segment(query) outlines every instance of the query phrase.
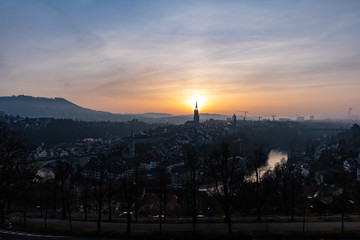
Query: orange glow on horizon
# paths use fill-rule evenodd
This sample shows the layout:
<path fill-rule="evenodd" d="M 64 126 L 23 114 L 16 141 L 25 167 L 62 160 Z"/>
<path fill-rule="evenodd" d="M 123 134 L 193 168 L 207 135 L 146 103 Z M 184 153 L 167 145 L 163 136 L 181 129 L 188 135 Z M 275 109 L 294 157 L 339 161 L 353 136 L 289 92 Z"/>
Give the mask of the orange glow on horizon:
<path fill-rule="evenodd" d="M 78 99 L 68 99 L 71 101 L 83 107 L 101 111 L 107 111 L 115 113 L 130 114 L 138 114 L 150 112 L 165 113 L 176 115 L 192 115 L 197 100 L 200 115 L 205 113 L 214 114 L 222 114 L 232 116 L 233 114 L 240 115 L 244 115 L 243 111 L 248 111 L 247 116 L 257 119 L 260 116 L 270 116 L 274 114 L 278 117 L 310 116 L 311 115 L 320 116 L 326 111 L 331 112 L 334 106 L 338 109 L 346 108 L 339 103 L 336 103 L 337 99 L 327 100 L 318 100 L 318 92 L 315 88 L 312 92 L 308 89 L 297 89 L 297 91 L 282 92 L 278 91 L 266 92 L 256 91 L 258 92 L 235 92 L 207 89 L 203 90 L 181 90 L 154 96 L 152 95 L 142 95 L 132 99 L 114 98 L 111 96 L 107 96 L 100 99 L 86 99 L 87 101 L 83 102 Z M 339 89 L 331 88 L 326 90 L 326 93 L 334 96 Z M 318 106 L 312 106 L 313 101 L 317 98 Z M 306 108 L 301 107 L 306 104 Z"/>

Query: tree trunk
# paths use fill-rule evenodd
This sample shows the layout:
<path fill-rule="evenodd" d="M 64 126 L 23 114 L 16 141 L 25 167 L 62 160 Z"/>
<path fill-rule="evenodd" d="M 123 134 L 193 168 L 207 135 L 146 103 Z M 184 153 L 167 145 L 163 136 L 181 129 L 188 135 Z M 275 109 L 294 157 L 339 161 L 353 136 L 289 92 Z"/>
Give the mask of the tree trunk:
<path fill-rule="evenodd" d="M 131 216 L 132 218 L 131 213 L 131 209 L 132 211 L 131 207 L 131 203 L 129 202 L 126 204 L 128 205 L 127 208 L 127 233 L 131 233 Z"/>
<path fill-rule="evenodd" d="M 294 174 L 292 177 L 291 195 L 291 221 L 294 221 L 294 217 L 295 203 L 295 185 Z"/>
<path fill-rule="evenodd" d="M 71 233 L 72 231 L 72 223 L 71 210 L 70 205 L 69 203 L 67 207 L 68 211 L 69 225 L 69 229 Z"/>
<path fill-rule="evenodd" d="M 100 232 L 101 230 L 101 218 L 102 210 L 102 206 L 101 199 L 98 203 L 98 208 L 99 206 L 98 213 L 97 226 L 98 230 L 96 231 Z"/>
<path fill-rule="evenodd" d="M 49 191 L 51 190 L 47 189 L 46 194 L 45 209 L 44 224 L 44 229 L 47 230 L 47 221 L 48 215 L 49 195 Z"/>
<path fill-rule="evenodd" d="M 305 233 L 305 229 L 306 219 L 306 210 L 307 202 L 307 198 L 305 195 L 305 200 L 303 212 L 303 233 Z"/>
<path fill-rule="evenodd" d="M 62 193 L 62 218 L 65 219 L 66 219 L 66 212 L 65 199 Z"/>
<path fill-rule="evenodd" d="M 192 225 L 193 229 L 193 234 L 196 234 L 196 227 L 195 220 L 193 219 L 195 219 L 193 215 Z"/>
<path fill-rule="evenodd" d="M 162 233 L 162 198 L 160 195 L 159 202 L 160 200 L 159 215 L 159 226 L 160 236 Z"/>
<path fill-rule="evenodd" d="M 84 203 L 84 206 L 82 207 L 84 207 L 85 221 L 89 220 L 88 219 L 88 210 L 87 203 Z"/>
<path fill-rule="evenodd" d="M 48 209 L 47 205 L 45 210 L 44 225 L 44 229 L 47 230 L 47 223 L 48 213 Z"/>
<path fill-rule="evenodd" d="M 257 205 L 257 217 L 256 221 L 259 222 L 261 222 L 261 205 L 260 200 L 261 202 L 260 195 L 260 175 L 258 165 L 255 161 L 255 168 L 256 180 L 255 185 Z M 259 153 L 258 158 L 260 161 L 260 151 Z"/>
<path fill-rule="evenodd" d="M 138 210 L 138 175 L 137 166 L 136 164 L 135 173 L 135 192 L 134 213 L 132 214 L 135 214 L 135 222 L 139 221 L 138 220 L 138 212 L 137 214 Z"/>
<path fill-rule="evenodd" d="M 109 221 L 113 220 L 112 219 L 112 207 L 111 200 L 109 197 L 108 204 L 109 217 Z"/>
<path fill-rule="evenodd" d="M 166 223 L 167 219 L 166 220 L 167 216 L 167 197 L 166 192 L 165 190 L 164 198 L 163 202 L 164 200 L 164 223 Z"/>
<path fill-rule="evenodd" d="M 228 223 L 228 229 L 229 233 L 232 233 L 232 224 L 230 220 Z"/>
<path fill-rule="evenodd" d="M 135 222 L 138 222 L 138 195 L 137 191 L 138 191 L 137 185 L 136 184 L 135 191 L 135 198 L 134 213 L 132 214 L 135 214 Z"/>
<path fill-rule="evenodd" d="M 0 200 L 0 223 L 4 223 L 5 222 L 5 218 L 4 205 L 3 200 Z"/>
<path fill-rule="evenodd" d="M 28 225 L 27 224 L 27 205 L 26 196 L 24 199 L 24 214 L 23 216 L 24 226 Z"/>
<path fill-rule="evenodd" d="M 24 206 L 24 217 L 23 215 L 24 226 L 27 226 L 27 206 Z"/>
<path fill-rule="evenodd" d="M 341 221 L 341 232 L 344 233 L 345 233 L 344 224 L 345 213 L 345 209 L 344 206 L 342 210 Z"/>
<path fill-rule="evenodd" d="M 55 205 L 57 204 L 56 201 L 57 200 L 56 191 L 54 191 L 52 201 L 53 209 L 52 213 L 52 217 L 55 218 L 57 210 L 56 212 L 56 210 L 57 206 Z"/>
<path fill-rule="evenodd" d="M 10 196 L 7 200 L 7 212 L 8 214 L 12 212 L 11 207 L 11 199 Z"/>
<path fill-rule="evenodd" d="M 261 214 L 261 207 L 258 203 L 257 212 L 257 222 L 261 222 L 262 221 Z"/>
<path fill-rule="evenodd" d="M 225 207 L 225 220 L 228 224 L 228 230 L 230 234 L 232 231 L 231 215 L 229 206 L 227 204 Z"/>
<path fill-rule="evenodd" d="M 196 179 L 196 170 L 194 166 L 192 168 L 192 218 L 193 232 L 195 235 L 196 231 L 196 227 L 195 223 L 197 222 L 197 196 Z"/>
<path fill-rule="evenodd" d="M 193 231 L 194 235 L 196 233 L 196 229 L 197 215 L 196 199 L 196 195 L 195 198 L 193 196 L 192 211 L 192 221 Z"/>

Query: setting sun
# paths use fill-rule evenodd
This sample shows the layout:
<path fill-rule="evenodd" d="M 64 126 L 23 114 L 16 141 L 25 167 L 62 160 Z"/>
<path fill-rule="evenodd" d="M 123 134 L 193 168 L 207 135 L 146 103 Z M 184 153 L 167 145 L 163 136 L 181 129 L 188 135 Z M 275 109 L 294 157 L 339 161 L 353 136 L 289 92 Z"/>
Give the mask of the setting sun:
<path fill-rule="evenodd" d="M 197 101 L 198 110 L 201 110 L 206 102 L 206 100 L 204 96 L 198 95 L 192 95 L 194 96 L 190 96 L 187 100 L 188 103 L 191 108 L 194 109 L 196 104 Z"/>

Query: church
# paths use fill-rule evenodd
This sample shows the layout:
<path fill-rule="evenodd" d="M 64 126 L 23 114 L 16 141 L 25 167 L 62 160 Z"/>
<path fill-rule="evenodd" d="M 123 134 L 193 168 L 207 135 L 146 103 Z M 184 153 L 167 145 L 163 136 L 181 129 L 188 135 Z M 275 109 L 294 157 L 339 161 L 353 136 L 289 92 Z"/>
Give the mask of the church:
<path fill-rule="evenodd" d="M 197 101 L 195 107 L 194 112 L 193 121 L 188 121 L 184 123 L 187 124 L 196 124 L 196 125 L 200 123 L 199 117 L 199 113 L 197 103 Z"/>

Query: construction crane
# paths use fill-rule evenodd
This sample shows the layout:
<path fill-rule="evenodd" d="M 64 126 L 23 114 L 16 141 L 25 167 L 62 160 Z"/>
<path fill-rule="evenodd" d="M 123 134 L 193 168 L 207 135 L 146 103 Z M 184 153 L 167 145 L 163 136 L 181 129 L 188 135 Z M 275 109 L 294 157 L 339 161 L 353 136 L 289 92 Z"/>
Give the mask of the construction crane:
<path fill-rule="evenodd" d="M 272 115 L 263 115 L 266 116 L 271 116 L 274 122 L 275 120 L 276 115 L 274 114 Z"/>
<path fill-rule="evenodd" d="M 246 114 L 249 112 L 247 111 L 236 111 L 239 112 L 243 112 L 244 113 L 244 117 L 243 119 L 245 122 L 246 118 Z"/>

